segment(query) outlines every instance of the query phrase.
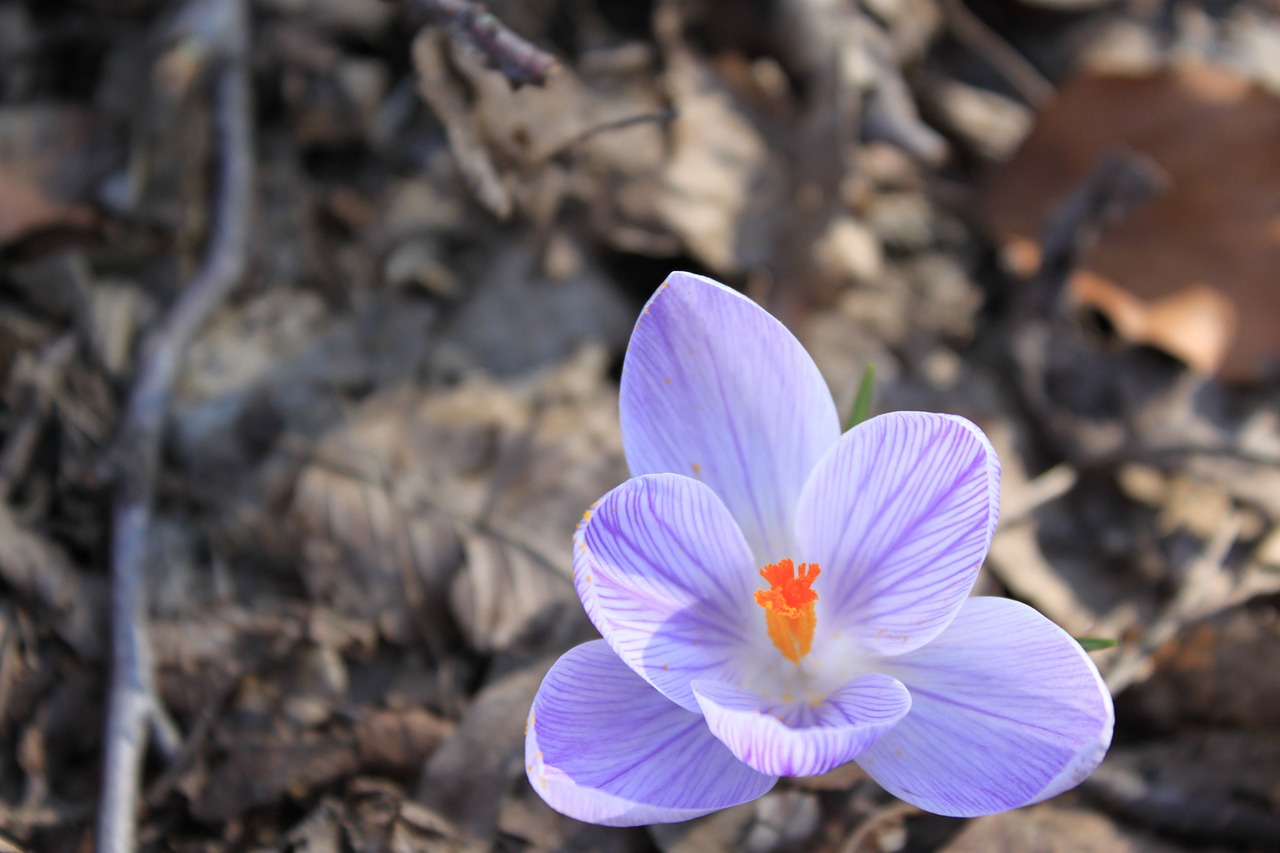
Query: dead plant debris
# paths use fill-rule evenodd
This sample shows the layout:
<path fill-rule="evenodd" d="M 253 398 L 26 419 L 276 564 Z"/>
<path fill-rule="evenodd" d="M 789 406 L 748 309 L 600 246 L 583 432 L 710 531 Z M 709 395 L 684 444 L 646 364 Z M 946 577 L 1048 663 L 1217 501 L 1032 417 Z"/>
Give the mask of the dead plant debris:
<path fill-rule="evenodd" d="M 0 3 L 0 850 L 37 851 L 770 851 L 1279 849 L 1280 427 L 1276 345 L 1280 17 L 1262 0 L 1153 13 L 1142 4 L 1028 2 L 1006 8 L 941 0 L 690 2 L 391 0 Z M 525 782 L 521 732 L 531 695 L 557 654 L 596 635 L 570 583 L 570 534 L 587 505 L 628 475 L 618 426 L 617 375 L 634 316 L 670 269 L 712 273 L 771 307 L 806 340 L 842 406 L 874 363 L 875 408 L 963 413 L 984 426 L 1003 460 L 1004 516 L 978 590 L 1029 602 L 1074 634 L 1118 639 L 1095 657 L 1118 700 L 1116 747 L 1089 784 L 1054 802 L 968 822 L 934 817 L 892 799 L 853 764 L 816 779 L 786 781 L 759 801 L 684 825 L 616 830 L 579 824 L 550 811 Z M 107 728 L 108 704 L 123 692 L 138 701 Z M 112 670 L 112 639 L 132 666 Z"/>

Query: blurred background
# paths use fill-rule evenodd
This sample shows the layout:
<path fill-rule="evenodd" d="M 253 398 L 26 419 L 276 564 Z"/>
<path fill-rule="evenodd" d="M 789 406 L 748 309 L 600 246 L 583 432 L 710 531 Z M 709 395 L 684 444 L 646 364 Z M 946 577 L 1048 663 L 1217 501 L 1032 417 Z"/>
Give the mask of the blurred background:
<path fill-rule="evenodd" d="M 86 852 L 105 839 L 144 850 L 417 851 L 1223 851 L 1280 849 L 1280 11 L 1275 0 L 634 0 L 493 0 L 486 9 L 460 0 L 0 0 L 0 850 Z M 595 636 L 570 584 L 570 531 L 588 504 L 627 476 L 617 424 L 617 377 L 630 328 L 642 304 L 673 268 L 708 274 L 742 290 L 779 316 L 809 347 L 845 411 L 868 364 L 875 366 L 875 411 L 910 408 L 965 414 L 986 429 L 1004 461 L 1003 519 L 977 591 L 1025 600 L 1075 635 L 1118 640 L 1094 656 L 1117 700 L 1116 744 L 1098 773 L 1072 794 L 1014 813 L 970 820 L 931 817 L 893 800 L 851 764 L 823 777 L 787 781 L 763 799 L 686 825 L 620 830 L 584 826 L 554 814 L 529 789 L 522 766 L 523 719 L 539 679 L 560 651 Z"/>

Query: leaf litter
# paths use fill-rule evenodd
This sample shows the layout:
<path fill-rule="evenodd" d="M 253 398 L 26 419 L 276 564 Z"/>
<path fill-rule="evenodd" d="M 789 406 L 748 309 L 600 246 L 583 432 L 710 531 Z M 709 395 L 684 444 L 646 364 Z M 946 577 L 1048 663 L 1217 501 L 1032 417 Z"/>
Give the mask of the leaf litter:
<path fill-rule="evenodd" d="M 144 572 L 156 698 L 176 736 L 148 752 L 134 817 L 140 850 L 769 850 L 1269 849 L 1280 844 L 1275 727 L 1280 463 L 1270 271 L 1277 179 L 1271 152 L 1280 24 L 1265 3 L 1186 10 L 1168 19 L 1097 3 L 1046 19 L 1030 2 L 1002 11 L 921 0 L 842 4 L 773 0 L 752 9 L 681 2 L 491 4 L 501 39 L 476 29 L 473 3 L 267 0 L 248 5 L 253 33 L 254 217 L 242 279 L 185 351 L 166 418 Z M 690 267 L 723 277 L 779 313 L 806 340 L 845 412 L 874 363 L 872 412 L 915 407 L 969 415 L 992 435 L 1004 463 L 1004 518 L 978 589 L 1027 601 L 1077 635 L 1118 640 L 1094 655 L 1118 698 L 1117 745 L 1095 778 L 1073 795 L 1006 815 L 957 822 L 906 810 L 853 767 L 782 786 L 758 802 L 678 828 L 615 830 L 580 825 L 552 813 L 524 784 L 520 730 L 532 691 L 556 654 L 594 635 L 569 581 L 570 531 L 588 504 L 627 475 L 617 424 L 617 372 L 632 318 L 668 270 Z M 84 850 L 96 843 L 108 670 L 115 432 L 147 351 L 141 344 L 195 270 L 222 212 L 210 200 L 219 156 L 214 86 L 223 57 L 194 50 L 217 23 L 184 11 L 181 32 L 150 4 L 78 4 L 60 24 L 22 4 L 0 5 L 0 186 L 0 483 L 0 843 L 21 850 Z M 1098 171 L 1098 160 L 1122 144 L 1144 155 Z"/>

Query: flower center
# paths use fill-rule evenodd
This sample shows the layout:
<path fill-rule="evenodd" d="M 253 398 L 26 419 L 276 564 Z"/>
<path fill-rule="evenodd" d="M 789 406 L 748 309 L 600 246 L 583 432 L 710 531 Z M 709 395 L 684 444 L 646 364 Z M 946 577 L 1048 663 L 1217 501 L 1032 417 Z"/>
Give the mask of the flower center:
<path fill-rule="evenodd" d="M 797 573 L 792 560 L 785 559 L 760 569 L 760 575 L 771 584 L 770 589 L 754 591 L 754 599 L 765 611 L 768 636 L 786 658 L 797 664 L 811 649 L 816 623 L 814 603 L 819 595 L 810 587 L 821 571 L 817 564 L 801 564 Z"/>

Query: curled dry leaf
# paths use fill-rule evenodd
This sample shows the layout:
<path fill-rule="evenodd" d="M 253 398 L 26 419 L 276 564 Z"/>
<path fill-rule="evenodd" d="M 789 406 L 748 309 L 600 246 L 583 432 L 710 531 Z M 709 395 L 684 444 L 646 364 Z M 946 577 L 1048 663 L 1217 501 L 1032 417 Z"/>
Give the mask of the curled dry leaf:
<path fill-rule="evenodd" d="M 668 86 L 679 117 L 672 127 L 672 152 L 663 174 L 657 209 L 668 228 L 680 237 L 698 259 L 720 274 L 734 274 L 761 264 L 783 222 L 784 198 L 783 165 L 748 119 L 729 88 L 713 68 L 682 46 L 669 59 Z"/>
<path fill-rule="evenodd" d="M 1280 266 L 1280 241 L 1275 200 L 1280 184 L 1280 163 L 1273 154 L 1280 126 L 1280 100 L 1231 72 L 1208 65 L 1187 65 L 1140 76 L 1089 74 L 1068 82 L 1041 115 L 1021 151 L 990 174 L 983 198 L 984 216 L 1010 255 L 1020 256 L 1023 273 L 1038 264 L 1038 254 L 1027 251 L 1039 238 L 1057 205 L 1086 178 L 1105 155 L 1123 147 L 1148 155 L 1168 175 L 1168 190 L 1103 234 L 1069 284 L 1073 297 L 1103 314 L 1123 340 L 1164 350 L 1199 372 L 1220 372 L 1228 380 L 1257 380 L 1280 363 L 1280 288 L 1275 287 L 1275 272 Z"/>

